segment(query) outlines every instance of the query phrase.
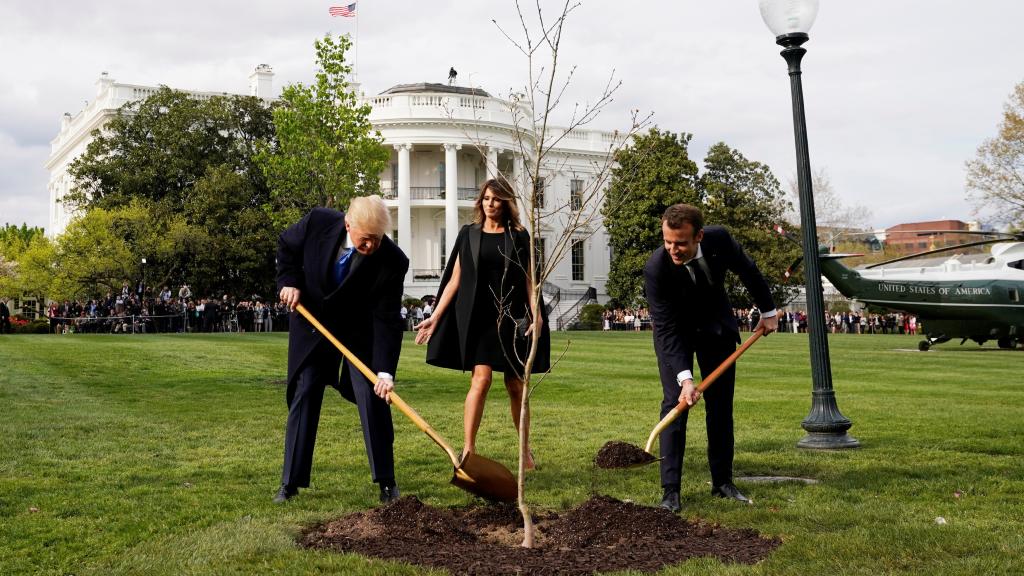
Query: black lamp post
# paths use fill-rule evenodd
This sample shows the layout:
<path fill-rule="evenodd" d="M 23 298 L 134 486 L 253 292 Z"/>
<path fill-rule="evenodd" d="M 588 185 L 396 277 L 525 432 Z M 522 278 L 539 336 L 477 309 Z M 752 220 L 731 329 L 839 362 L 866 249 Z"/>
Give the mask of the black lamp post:
<path fill-rule="evenodd" d="M 140 304 L 145 294 L 146 280 L 146 275 L 145 271 L 147 262 L 147 258 L 143 257 L 141 260 L 141 288 L 138 293 Z"/>
<path fill-rule="evenodd" d="M 806 50 L 800 46 L 809 39 L 808 32 L 817 14 L 818 0 L 760 0 L 760 8 L 763 19 L 776 37 L 776 42 L 783 47 L 781 54 L 788 64 L 791 86 L 803 252 L 805 266 L 808 327 L 813 388 L 811 413 L 801 422 L 808 435 L 798 442 L 797 447 L 821 449 L 850 448 L 859 446 L 859 442 L 846 433 L 853 423 L 839 412 L 833 391 L 826 329 L 824 319 L 825 314 L 820 273 L 819 255 L 802 89 L 800 63 Z"/>

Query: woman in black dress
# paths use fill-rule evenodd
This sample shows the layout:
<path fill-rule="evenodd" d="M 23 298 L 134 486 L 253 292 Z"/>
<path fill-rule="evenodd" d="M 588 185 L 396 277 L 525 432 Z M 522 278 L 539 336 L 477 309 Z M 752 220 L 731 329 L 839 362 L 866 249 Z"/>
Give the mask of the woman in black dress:
<path fill-rule="evenodd" d="M 460 230 L 440 286 L 436 304 L 431 317 L 417 326 L 416 344 L 428 343 L 427 362 L 435 366 L 472 371 L 471 385 L 464 407 L 464 454 L 475 452 L 475 442 L 493 372 L 502 372 L 510 400 L 513 422 L 518 431 L 523 385 L 522 375 L 536 315 L 529 305 L 532 281 L 529 269 L 529 235 L 520 223 L 514 193 L 505 179 L 491 179 L 483 184 L 475 203 L 475 221 Z M 536 356 L 531 372 L 546 372 L 549 368 L 550 340 L 544 315 Z M 529 324 L 524 334 L 517 335 L 516 324 Z M 527 469 L 534 469 L 532 454 L 528 451 Z"/>

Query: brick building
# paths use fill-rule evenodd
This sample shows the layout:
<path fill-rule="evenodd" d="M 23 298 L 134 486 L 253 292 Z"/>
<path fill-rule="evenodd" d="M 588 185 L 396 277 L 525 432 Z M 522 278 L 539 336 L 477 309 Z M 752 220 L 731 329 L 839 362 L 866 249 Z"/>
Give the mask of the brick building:
<path fill-rule="evenodd" d="M 977 230 L 977 223 L 968 223 L 958 220 L 938 220 L 900 224 L 886 229 L 885 243 L 888 248 L 897 253 L 906 253 L 919 252 L 967 242 L 978 239 L 970 234 L 962 234 L 957 232 Z"/>

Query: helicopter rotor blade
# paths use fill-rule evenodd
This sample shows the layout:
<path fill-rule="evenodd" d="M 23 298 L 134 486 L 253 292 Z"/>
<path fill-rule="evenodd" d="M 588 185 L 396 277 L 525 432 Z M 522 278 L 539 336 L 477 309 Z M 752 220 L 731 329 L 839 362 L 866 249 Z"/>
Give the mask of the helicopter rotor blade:
<path fill-rule="evenodd" d="M 1009 239 L 1024 240 L 1024 233 L 1016 233 L 992 231 L 970 230 L 896 230 L 886 233 L 889 235 L 905 235 L 914 234 L 918 236 L 928 236 L 941 234 L 946 235 L 967 235 L 992 236 L 997 236 Z"/>
<path fill-rule="evenodd" d="M 874 268 L 894 263 L 913 259 L 934 254 L 951 251 L 963 248 L 992 244 L 1005 241 L 1005 238 L 984 240 L 948 246 L 904 256 L 873 264 L 865 267 L 867 269 Z"/>
<path fill-rule="evenodd" d="M 793 262 L 786 270 L 784 273 L 784 278 L 788 279 L 793 275 L 798 268 L 802 262 L 804 256 L 798 256 Z"/>
<path fill-rule="evenodd" d="M 799 240 L 795 238 L 793 234 L 784 229 L 781 225 L 774 225 L 773 230 L 779 235 L 793 243 L 802 248 L 802 244 Z"/>

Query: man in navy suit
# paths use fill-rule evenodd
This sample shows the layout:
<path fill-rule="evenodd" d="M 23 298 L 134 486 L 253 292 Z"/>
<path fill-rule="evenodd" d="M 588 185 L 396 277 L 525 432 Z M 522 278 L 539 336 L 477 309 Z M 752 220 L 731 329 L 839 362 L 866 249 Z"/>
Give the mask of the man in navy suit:
<path fill-rule="evenodd" d="M 289 409 L 281 487 L 273 501 L 281 503 L 295 496 L 300 488 L 309 486 L 313 452 L 324 391 L 329 385 L 338 389 L 343 397 L 357 405 L 372 478 L 379 486 L 382 503 L 399 498 L 394 472 L 393 425 L 387 394 L 392 390 L 402 342 L 403 328 L 399 313 L 409 259 L 384 233 L 392 228 L 387 208 L 378 195 L 353 199 L 347 213 L 317 207 L 279 236 L 277 255 L 277 284 L 281 301 L 293 310 L 289 322 L 288 384 L 286 398 Z M 373 370 L 378 370 L 376 386 L 342 358 L 338 350 L 293 308 L 300 302 L 340 341 Z"/>
<path fill-rule="evenodd" d="M 767 334 L 777 329 L 776 312 L 768 283 L 750 258 L 725 228 L 714 226 L 704 228 L 702 213 L 697 207 L 677 203 L 666 210 L 662 219 L 663 246 L 654 251 L 644 267 L 645 289 L 654 330 L 654 342 L 663 389 L 662 418 L 682 400 L 691 405 L 699 398 L 693 379 L 693 358 L 695 353 L 702 375 L 708 375 L 734 351 L 740 339 L 735 315 L 724 288 L 725 273 L 730 270 L 739 277 L 762 312 L 758 325 Z M 704 392 L 712 495 L 750 502 L 733 484 L 732 473 L 734 445 L 733 420 L 733 401 L 735 371 L 733 366 Z M 684 413 L 660 434 L 661 456 L 662 507 L 677 513 L 681 508 L 679 498 L 688 411 Z"/>

